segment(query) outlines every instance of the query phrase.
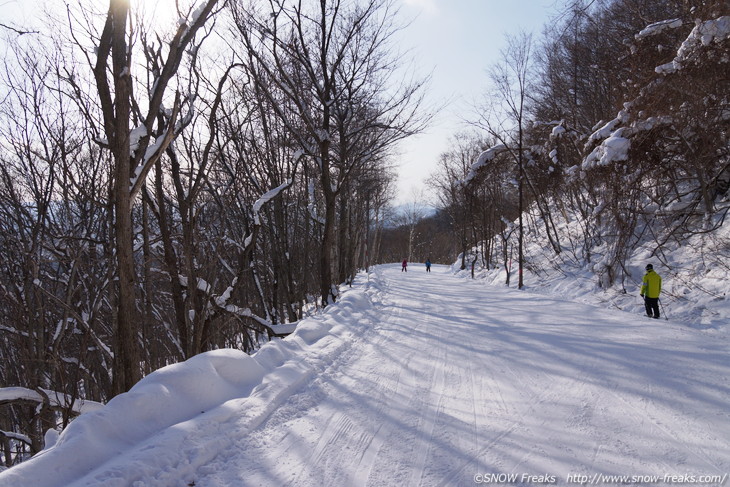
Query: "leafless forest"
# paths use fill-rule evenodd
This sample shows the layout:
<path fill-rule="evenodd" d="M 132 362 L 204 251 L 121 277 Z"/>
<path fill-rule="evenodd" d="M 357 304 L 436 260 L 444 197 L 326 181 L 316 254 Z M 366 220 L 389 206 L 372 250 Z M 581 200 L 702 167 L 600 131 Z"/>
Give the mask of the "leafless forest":
<path fill-rule="evenodd" d="M 397 143 L 425 129 L 433 114 L 424 101 L 428 79 L 413 79 L 394 36 L 399 30 L 392 0 L 249 1 L 215 0 L 180 2 L 179 22 L 168 30 L 130 8 L 128 1 L 110 0 L 108 9 L 98 10 L 74 2 L 49 14 L 41 31 L 0 23 L 4 46 L 0 83 L 0 389 L 0 442 L 6 467 L 42 449 L 46 430 L 64 428 L 86 401 L 104 402 L 132 387 L 144 374 L 208 350 L 229 346 L 251 352 L 274 335 L 276 325 L 298 321 L 307 310 L 335 302 L 338 287 L 368 265 L 403 259 L 448 263 L 480 258 L 485 266 L 505 266 L 512 257 L 529 267 L 522 255 L 524 226 L 545 226 L 553 253 L 588 262 L 599 245 L 605 255 L 596 277 L 607 285 L 622 281 L 631 249 L 650 238 L 660 259 L 663 249 L 698 233 L 710 234 L 724 223 L 729 207 L 730 165 L 728 137 L 730 122 L 730 8 L 725 0 L 570 0 L 541 35 L 513 34 L 500 61 L 490 68 L 491 86 L 471 116 L 473 130 L 456 132 L 433 180 L 435 215 L 416 202 L 397 213 L 392 209 Z M 580 216 L 584 228 L 579 238 L 559 232 L 556 220 Z M 708 257 L 727 267 L 730 250 L 725 242 Z"/>

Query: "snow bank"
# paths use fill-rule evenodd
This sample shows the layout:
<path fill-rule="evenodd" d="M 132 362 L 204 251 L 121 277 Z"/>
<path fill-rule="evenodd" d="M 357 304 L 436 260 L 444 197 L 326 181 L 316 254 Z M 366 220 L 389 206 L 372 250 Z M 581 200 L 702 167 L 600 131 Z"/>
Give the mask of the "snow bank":
<path fill-rule="evenodd" d="M 243 428 L 253 429 L 267 418 L 293 390 L 339 356 L 350 345 L 353 334 L 364 331 L 369 321 L 364 318 L 372 304 L 363 290 L 347 289 L 340 301 L 327 307 L 324 313 L 299 321 L 296 331 L 284 340 L 268 342 L 252 357 L 239 350 L 224 349 L 200 354 L 184 362 L 167 366 L 145 377 L 128 392 L 115 397 L 105 407 L 77 418 L 63 431 L 55 444 L 27 461 L 0 473 L 0 487 L 31 485 L 38 487 L 97 485 L 114 486 L 146 485 L 179 485 L 180 472 L 194 471 L 228 446 L 217 437 L 206 439 L 204 447 L 196 445 L 197 438 L 194 432 L 200 428 L 213 430 L 233 416 L 242 414 Z M 103 465 L 102 474 L 96 471 Z"/>
<path fill-rule="evenodd" d="M 232 398 L 247 394 L 263 379 L 264 369 L 250 356 L 238 350 L 218 350 L 199 355 L 184 362 L 165 367 L 144 378 L 127 393 L 115 397 L 105 407 L 77 418 L 64 430 L 53 447 L 43 451 L 30 460 L 7 471 L 0 478 L 0 485 L 33 485 L 37 487 L 68 484 L 78 477 L 80 472 L 85 473 L 118 455 L 132 445 L 139 443 L 165 428 L 189 419 Z"/>

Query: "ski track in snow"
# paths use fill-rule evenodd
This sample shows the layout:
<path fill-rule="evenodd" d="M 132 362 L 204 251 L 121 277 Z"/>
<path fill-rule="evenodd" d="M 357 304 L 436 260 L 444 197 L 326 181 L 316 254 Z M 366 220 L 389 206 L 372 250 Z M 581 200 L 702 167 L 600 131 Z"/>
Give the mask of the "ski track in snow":
<path fill-rule="evenodd" d="M 455 278 L 446 267 L 434 266 L 428 274 L 413 265 L 407 274 L 396 265 L 376 267 L 367 282 L 361 274 L 353 292 L 367 293 L 369 301 L 341 310 L 334 306 L 318 319 L 341 322 L 347 329 L 321 339 L 273 371 L 248 397 L 231 400 L 193 420 L 171 427 L 72 485 L 139 486 L 448 486 L 475 485 L 475 474 L 554 475 L 558 485 L 565 485 L 569 474 L 650 475 L 722 475 L 730 471 L 730 349 L 726 335 L 538 295 Z"/>
<path fill-rule="evenodd" d="M 403 273 L 395 266 L 376 269 L 383 290 L 373 294 L 377 319 L 328 370 L 290 398 L 256 433 L 236 446 L 241 452 L 235 463 L 227 458 L 209 476 L 200 478 L 198 485 L 318 485 L 387 486 L 473 485 L 477 473 L 551 474 L 562 484 L 569 474 L 663 475 L 668 474 L 724 474 L 730 467 L 727 378 L 730 368 L 726 352 L 704 352 L 696 348 L 712 337 L 671 323 L 648 321 L 636 316 L 454 279 L 442 267 L 429 274 L 414 272 Z"/>

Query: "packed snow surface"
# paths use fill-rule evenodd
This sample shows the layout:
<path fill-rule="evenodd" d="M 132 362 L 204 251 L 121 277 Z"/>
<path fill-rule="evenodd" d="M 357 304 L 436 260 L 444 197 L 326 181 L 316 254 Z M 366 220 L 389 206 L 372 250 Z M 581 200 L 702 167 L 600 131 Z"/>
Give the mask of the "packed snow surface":
<path fill-rule="evenodd" d="M 678 322 L 659 320 L 455 277 L 447 267 L 433 266 L 431 274 L 414 264 L 406 274 L 397 265 L 374 268 L 320 315 L 301 321 L 294 335 L 267 344 L 251 358 L 233 350 L 209 352 L 151 374 L 128 393 L 117 397 L 102 409 L 82 415 L 61 435 L 56 445 L 24 463 L 0 474 L 0 486 L 138 486 L 459 486 L 485 483 L 518 485 L 633 484 L 639 485 L 726 484 L 730 465 L 730 348 L 724 328 L 697 329 Z"/>

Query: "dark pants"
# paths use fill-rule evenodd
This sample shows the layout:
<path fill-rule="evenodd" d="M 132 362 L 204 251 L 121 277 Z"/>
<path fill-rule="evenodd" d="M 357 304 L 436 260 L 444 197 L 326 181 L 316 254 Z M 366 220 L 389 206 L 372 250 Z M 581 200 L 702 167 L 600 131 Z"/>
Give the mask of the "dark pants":
<path fill-rule="evenodd" d="M 659 319 L 660 314 L 659 309 L 659 298 L 653 298 L 645 297 L 645 307 L 647 316 Z"/>

